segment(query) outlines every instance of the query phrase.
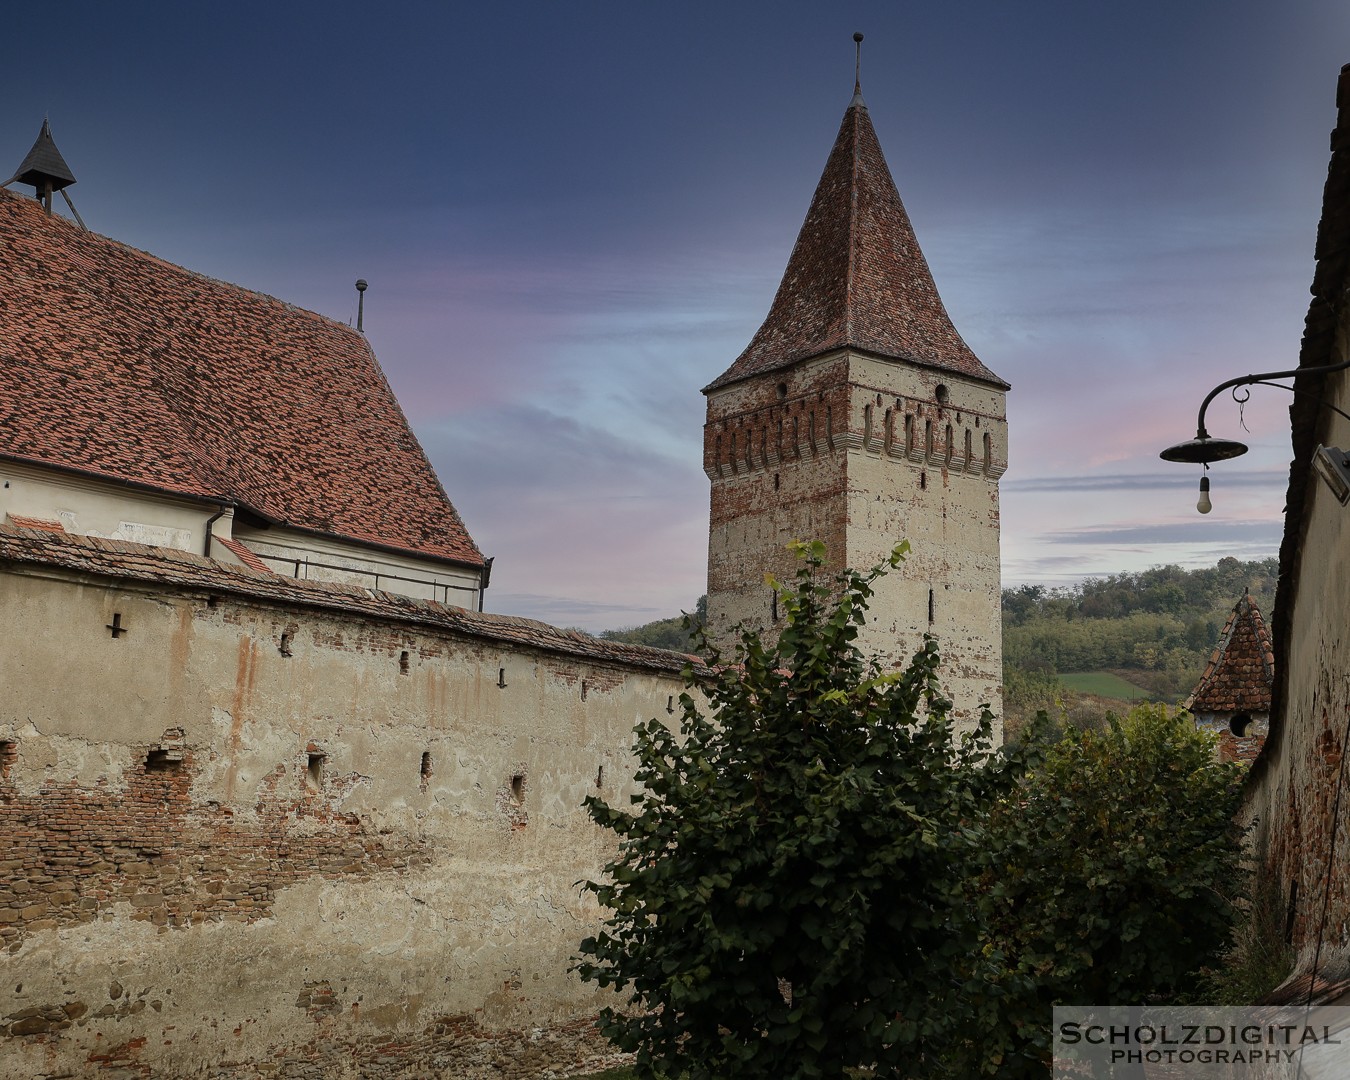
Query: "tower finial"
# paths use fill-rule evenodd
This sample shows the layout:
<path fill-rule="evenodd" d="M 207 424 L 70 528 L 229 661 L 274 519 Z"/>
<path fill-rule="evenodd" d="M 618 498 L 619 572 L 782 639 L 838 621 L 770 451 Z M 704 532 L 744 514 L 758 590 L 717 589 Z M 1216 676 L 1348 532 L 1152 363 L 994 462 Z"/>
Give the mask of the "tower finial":
<path fill-rule="evenodd" d="M 861 32 L 855 32 L 852 37 L 855 42 L 855 95 L 860 94 L 860 62 L 861 46 L 864 36 Z"/>

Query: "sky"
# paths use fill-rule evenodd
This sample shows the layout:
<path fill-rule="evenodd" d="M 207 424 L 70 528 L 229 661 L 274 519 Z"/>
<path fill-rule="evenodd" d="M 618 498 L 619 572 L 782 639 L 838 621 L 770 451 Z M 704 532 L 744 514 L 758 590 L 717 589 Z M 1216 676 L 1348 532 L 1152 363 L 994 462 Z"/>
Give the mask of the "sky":
<path fill-rule="evenodd" d="M 111 4 L 71 1 L 54 10 L 29 4 L 8 13 L 0 54 L 7 75 L 0 148 L 17 167 L 45 117 L 78 182 L 69 192 L 89 228 L 166 259 L 345 321 L 356 319 L 356 278 L 367 279 L 364 328 L 420 440 L 478 546 L 495 560 L 487 609 L 600 631 L 689 610 L 705 588 L 708 482 L 701 470 L 703 387 L 731 364 L 764 318 L 853 89 L 855 31 L 863 31 L 862 88 L 885 154 L 953 322 L 984 363 L 1009 382 L 1010 467 L 1001 483 L 1003 584 L 1069 585 L 1091 575 L 1277 554 L 1289 457 L 1288 393 L 1256 387 L 1244 408 L 1224 396 L 1209 408 L 1209 431 L 1250 443 L 1250 455 L 1212 467 L 1212 514 L 1195 513 L 1199 467 L 1161 463 L 1158 450 L 1193 435 L 1200 399 L 1223 379 L 1297 365 L 1340 66 L 1350 60 L 1350 5 L 1341 0 L 1145 0 L 1127 5 L 1089 0 L 977 0 L 943 5 L 888 2 L 644 2 Z"/>

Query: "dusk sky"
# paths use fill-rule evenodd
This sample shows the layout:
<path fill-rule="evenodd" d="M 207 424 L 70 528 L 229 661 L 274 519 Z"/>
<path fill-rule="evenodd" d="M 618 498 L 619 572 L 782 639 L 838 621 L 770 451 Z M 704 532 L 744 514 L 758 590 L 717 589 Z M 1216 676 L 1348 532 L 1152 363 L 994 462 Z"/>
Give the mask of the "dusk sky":
<path fill-rule="evenodd" d="M 862 93 L 952 321 L 982 361 L 1009 382 L 1010 465 L 1002 485 L 1004 584 L 1067 584 L 1092 574 L 1276 554 L 1289 457 L 1287 393 L 1257 387 L 1244 413 L 1227 397 L 1210 407 L 1210 432 L 1250 442 L 1253 454 L 1212 468 L 1213 513 L 1194 512 L 1199 467 L 1159 462 L 1162 446 L 1193 436 L 1200 399 L 1222 379 L 1297 364 L 1340 65 L 1350 60 L 1350 5 L 1343 0 L 968 1 L 960 4 L 850 3 L 628 3 L 76 3 L 14 6 L 6 18 L 0 169 L 17 167 L 45 117 L 78 182 L 69 192 L 89 228 L 191 269 L 354 322 L 357 277 L 368 279 L 364 327 L 405 411 L 474 539 L 496 561 L 486 607 L 597 631 L 687 610 L 705 589 L 708 482 L 701 470 L 703 387 L 734 361 L 764 317 L 853 88 L 853 31 L 863 31 Z"/>

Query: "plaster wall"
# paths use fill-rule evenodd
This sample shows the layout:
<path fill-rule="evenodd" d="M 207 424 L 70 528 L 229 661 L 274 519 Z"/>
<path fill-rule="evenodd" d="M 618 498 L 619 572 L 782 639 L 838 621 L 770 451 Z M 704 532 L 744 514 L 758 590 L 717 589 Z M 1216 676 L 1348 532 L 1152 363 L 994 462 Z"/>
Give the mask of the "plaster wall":
<path fill-rule="evenodd" d="M 130 541 L 196 552 L 202 552 L 207 521 L 221 508 L 213 504 L 172 498 L 84 476 L 0 461 L 0 521 L 11 514 L 61 523 L 67 532 Z M 227 522 L 215 531 L 229 537 Z"/>
<path fill-rule="evenodd" d="M 376 549 L 278 527 L 264 529 L 236 520 L 233 507 L 210 502 L 178 499 L 95 478 L 46 468 L 0 462 L 0 522 L 10 515 L 58 522 L 71 534 L 108 538 L 204 554 L 208 526 L 213 536 L 240 540 L 254 550 L 274 572 L 306 580 L 327 581 L 389 591 L 420 599 L 432 599 L 472 609 L 479 603 L 480 577 L 476 569 Z M 212 544 L 210 556 L 227 563 L 240 560 L 222 544 Z"/>
<path fill-rule="evenodd" d="M 280 528 L 258 529 L 236 522 L 233 537 L 248 545 L 274 572 L 307 580 L 325 581 L 393 592 L 419 599 L 430 599 L 471 609 L 478 607 L 481 578 L 477 571 L 394 553 L 362 548 L 336 540 L 299 533 Z"/>
<path fill-rule="evenodd" d="M 598 874 L 609 849 L 580 806 L 589 793 L 625 804 L 632 787 L 631 730 L 637 721 L 664 716 L 681 689 L 677 676 L 362 617 L 111 581 L 64 571 L 9 568 L 0 583 L 0 816 L 7 847 L 0 855 L 0 942 L 5 950 L 0 988 L 0 1076 L 65 1077 L 122 1069 L 119 1075 L 162 1078 L 285 1076 L 535 1076 L 603 1062 L 607 1053 L 589 1024 L 602 996 L 566 972 L 578 942 L 595 928 L 601 912 L 573 883 Z"/>
<path fill-rule="evenodd" d="M 1253 843 L 1266 875 L 1281 882 L 1289 942 L 1297 952 L 1297 971 L 1350 973 L 1350 793 L 1346 793 L 1346 748 L 1350 738 L 1350 545 L 1350 509 L 1340 504 L 1325 481 L 1312 470 L 1307 475 L 1297 570 L 1292 594 L 1279 600 L 1293 615 L 1284 625 L 1288 635 L 1283 674 L 1284 696 L 1275 735 L 1267 740 L 1249 787 L 1246 814 L 1254 823 Z M 1318 439 L 1331 446 L 1350 447 L 1350 422 L 1323 408 Z M 1327 377 L 1326 398 L 1350 412 L 1350 380 L 1342 373 Z M 1335 354 L 1349 356 L 1350 336 L 1344 323 L 1337 329 Z"/>

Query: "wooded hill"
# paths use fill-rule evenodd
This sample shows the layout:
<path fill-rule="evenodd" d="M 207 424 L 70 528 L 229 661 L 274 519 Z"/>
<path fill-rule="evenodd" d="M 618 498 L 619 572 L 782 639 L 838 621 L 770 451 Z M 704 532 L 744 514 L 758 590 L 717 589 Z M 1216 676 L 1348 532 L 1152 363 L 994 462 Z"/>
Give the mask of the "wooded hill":
<path fill-rule="evenodd" d="M 1277 559 L 1246 562 L 1224 557 L 1212 568 L 1188 571 L 1173 565 L 1091 579 L 1073 587 L 1054 589 L 1032 584 L 1003 590 L 1004 709 L 1010 729 L 1036 710 L 1060 708 L 1089 717 L 1109 707 L 1102 699 L 1128 697 L 1175 703 L 1185 698 L 1194 687 L 1235 603 L 1246 590 L 1269 622 L 1278 570 Z M 600 634 L 603 638 L 687 651 L 689 645 L 679 617 Z M 694 606 L 697 619 L 706 613 L 705 596 Z"/>

